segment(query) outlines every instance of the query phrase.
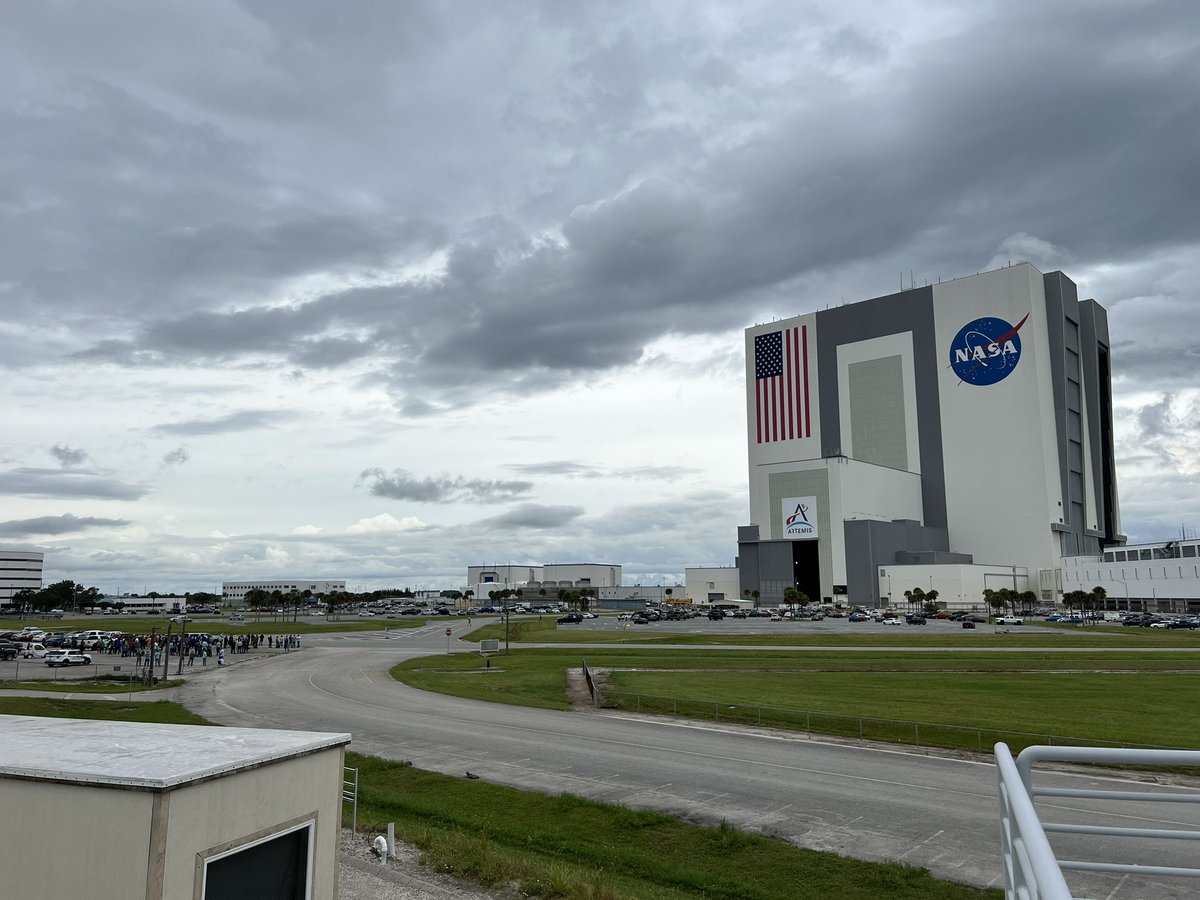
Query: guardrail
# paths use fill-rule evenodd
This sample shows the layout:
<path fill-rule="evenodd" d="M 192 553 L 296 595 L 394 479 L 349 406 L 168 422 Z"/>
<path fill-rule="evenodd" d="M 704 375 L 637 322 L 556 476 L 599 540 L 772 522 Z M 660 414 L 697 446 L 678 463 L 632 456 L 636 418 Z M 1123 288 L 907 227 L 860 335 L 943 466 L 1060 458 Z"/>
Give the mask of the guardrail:
<path fill-rule="evenodd" d="M 343 804 L 350 803 L 352 807 L 352 833 L 357 833 L 357 818 L 359 775 L 359 768 L 344 767 L 344 775 L 342 789 L 342 798 Z"/>
<path fill-rule="evenodd" d="M 642 713 L 650 713 L 738 724 L 880 741 L 986 752 L 1000 740 L 1021 747 L 1043 744 L 1056 745 L 1072 745 L 1087 744 L 1117 748 L 1157 749 L 1151 746 L 1126 742 L 1111 742 L 1042 733 L 1028 733 L 999 728 L 987 728 L 839 714 L 820 711 L 751 704 L 741 704 L 617 691 L 606 688 L 603 698 L 608 704 Z"/>
<path fill-rule="evenodd" d="M 1034 804 L 1036 797 L 1169 804 L 1200 804 L 1200 793 L 1157 791 L 1119 791 L 1077 788 L 1040 787 L 1034 784 L 1034 764 L 1047 761 L 1145 767 L 1166 766 L 1200 766 L 1200 751 L 1121 749 L 1094 747 L 1031 746 L 1023 750 L 1015 760 L 1004 742 L 995 745 L 1001 818 L 1002 851 L 1006 897 L 1010 900 L 1070 900 L 1072 896 L 1062 870 L 1200 878 L 1200 868 L 1088 860 L 1058 860 L 1050 844 L 1048 834 L 1065 834 L 1158 840 L 1200 841 L 1200 829 L 1135 828 L 1103 825 L 1042 822 Z"/>

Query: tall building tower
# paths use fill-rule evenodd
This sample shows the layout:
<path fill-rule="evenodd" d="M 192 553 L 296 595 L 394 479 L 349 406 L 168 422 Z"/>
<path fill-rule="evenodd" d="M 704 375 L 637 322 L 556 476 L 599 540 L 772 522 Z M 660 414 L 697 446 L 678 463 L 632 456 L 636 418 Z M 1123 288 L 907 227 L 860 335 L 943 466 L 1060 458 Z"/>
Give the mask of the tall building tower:
<path fill-rule="evenodd" d="M 1105 310 L 1092 300 L 1078 301 L 1075 284 L 1060 271 L 1044 275 L 1026 263 L 746 329 L 747 428 L 751 525 L 739 530 L 739 565 L 743 589 L 760 591 L 762 602 L 778 603 L 786 586 L 796 586 L 811 598 L 877 606 L 915 583 L 973 598 L 979 585 L 1034 590 L 1050 600 L 1059 558 L 1092 553 L 1122 542 L 1113 451 L 1108 325 Z M 893 592 L 888 576 L 901 578 Z"/>

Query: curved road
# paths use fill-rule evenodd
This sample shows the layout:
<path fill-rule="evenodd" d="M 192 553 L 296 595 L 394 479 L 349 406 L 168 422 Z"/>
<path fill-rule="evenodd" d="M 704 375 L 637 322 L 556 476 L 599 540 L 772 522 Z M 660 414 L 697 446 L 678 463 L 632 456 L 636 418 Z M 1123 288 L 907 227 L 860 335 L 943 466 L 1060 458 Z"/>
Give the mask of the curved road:
<path fill-rule="evenodd" d="M 410 761 L 420 767 L 457 776 L 468 770 L 494 783 L 547 792 L 569 792 L 594 799 L 662 810 L 695 821 L 729 823 L 787 839 L 802 846 L 873 860 L 895 859 L 930 868 L 937 876 L 991 887 L 1001 883 L 995 769 L 986 762 L 767 732 L 605 713 L 572 713 L 485 703 L 424 692 L 393 682 L 386 669 L 402 659 L 446 651 L 443 622 L 399 633 L 354 633 L 305 637 L 302 651 L 234 665 L 192 681 L 181 690 L 181 701 L 198 713 L 222 724 L 351 732 L 356 751 Z M 1098 876 L 1070 876 L 1073 889 L 1108 899 L 1193 896 L 1194 883 Z M 1197 827 L 1200 811 L 1132 804 L 1101 820 L 1134 827 Z M 1049 777 L 1066 785 L 1120 787 L 1121 779 L 1064 774 Z M 1077 849 L 1056 839 L 1060 853 L 1077 858 L 1102 858 L 1103 847 L 1096 839 Z M 1090 804 L 1073 801 L 1064 805 L 1038 804 L 1061 822 Z M 1174 865 L 1190 864 L 1186 845 L 1171 857 Z M 1169 865 L 1161 849 L 1154 860 Z"/>

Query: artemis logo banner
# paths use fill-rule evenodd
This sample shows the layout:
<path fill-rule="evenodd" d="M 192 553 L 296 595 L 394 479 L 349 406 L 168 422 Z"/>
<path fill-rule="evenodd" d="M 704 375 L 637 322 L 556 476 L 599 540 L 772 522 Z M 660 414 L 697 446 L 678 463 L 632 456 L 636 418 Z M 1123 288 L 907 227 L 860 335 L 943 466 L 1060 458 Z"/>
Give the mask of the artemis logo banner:
<path fill-rule="evenodd" d="M 797 540 L 809 540 L 818 538 L 817 514 L 816 509 L 816 497 L 788 497 L 781 501 L 783 529 L 783 538 Z"/>

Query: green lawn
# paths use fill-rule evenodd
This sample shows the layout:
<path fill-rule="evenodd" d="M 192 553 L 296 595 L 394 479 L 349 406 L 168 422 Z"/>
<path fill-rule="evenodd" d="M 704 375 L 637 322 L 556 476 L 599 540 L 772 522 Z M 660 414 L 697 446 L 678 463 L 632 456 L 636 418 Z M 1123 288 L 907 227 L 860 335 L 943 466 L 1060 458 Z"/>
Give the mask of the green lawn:
<path fill-rule="evenodd" d="M 375 832 L 395 821 L 397 836 L 422 848 L 427 862 L 438 869 L 497 888 L 515 883 L 524 894 L 597 900 L 671 900 L 686 898 L 728 898 L 732 900 L 848 900 L 884 898 L 999 898 L 1002 894 L 935 879 L 926 870 L 898 863 L 867 863 L 836 855 L 801 849 L 786 843 L 725 826 L 703 827 L 658 812 L 638 811 L 568 795 L 549 796 L 419 770 L 405 764 L 349 754 L 347 764 L 360 767 L 359 822 Z"/>
<path fill-rule="evenodd" d="M 797 630 L 788 625 L 784 631 L 749 634 L 738 632 L 703 634 L 669 630 L 672 623 L 659 623 L 653 626 L 631 626 L 611 631 L 597 631 L 571 626 L 557 626 L 554 616 L 547 615 L 541 620 L 530 617 L 514 617 L 509 626 L 509 643 L 643 644 L 779 646 L 814 645 L 835 647 L 854 646 L 892 647 L 911 646 L 950 647 L 1012 647 L 1017 648 L 1058 647 L 1125 647 L 1200 648 L 1200 631 L 1131 628 L 1079 627 L 1062 628 L 1049 633 L 1032 633 L 1017 626 L 998 632 L 991 625 L 980 625 L 973 631 L 955 630 L 947 633 L 940 625 L 921 627 L 906 626 L 884 633 L 870 631 L 828 633 L 816 622 Z M 499 639 L 502 647 L 505 637 L 503 622 L 479 627 L 465 636 L 465 640 Z M 764 630 L 774 623 L 759 619 Z"/>
<path fill-rule="evenodd" d="M 1200 731 L 1200 712 L 1190 700 L 1200 684 L 1200 658 L 1192 653 L 1004 653 L 940 652 L 922 654 L 876 651 L 847 653 L 830 651 L 640 650 L 597 647 L 586 650 L 527 649 L 492 658 L 490 670 L 482 659 L 466 654 L 409 660 L 392 668 L 393 677 L 415 687 L 483 700 L 566 710 L 567 668 L 579 667 L 584 656 L 593 668 L 616 669 L 611 675 L 606 696 L 615 705 L 643 711 L 934 745 L 986 749 L 996 738 L 1019 744 L 1042 742 L 994 733 L 1003 731 L 1166 746 L 1193 746 Z M 859 717 L 989 730 L 989 735 L 868 724 L 860 733 Z M 639 700 L 617 692 L 646 695 Z M 796 710 L 822 715 L 796 715 Z"/>
<path fill-rule="evenodd" d="M 97 679 L 77 680 L 50 680 L 0 681 L 0 690 L 26 690 L 46 692 L 73 693 L 137 693 L 176 687 L 185 683 L 180 679 L 172 679 L 159 682 L 151 686 L 145 686 L 136 678 L 132 679 L 116 676 L 102 677 Z"/>
<path fill-rule="evenodd" d="M 37 716 L 153 723 L 196 725 L 211 725 L 215 724 L 189 711 L 179 704 L 170 701 L 132 702 L 46 698 L 0 697 L 0 714 L 9 715 Z"/>

